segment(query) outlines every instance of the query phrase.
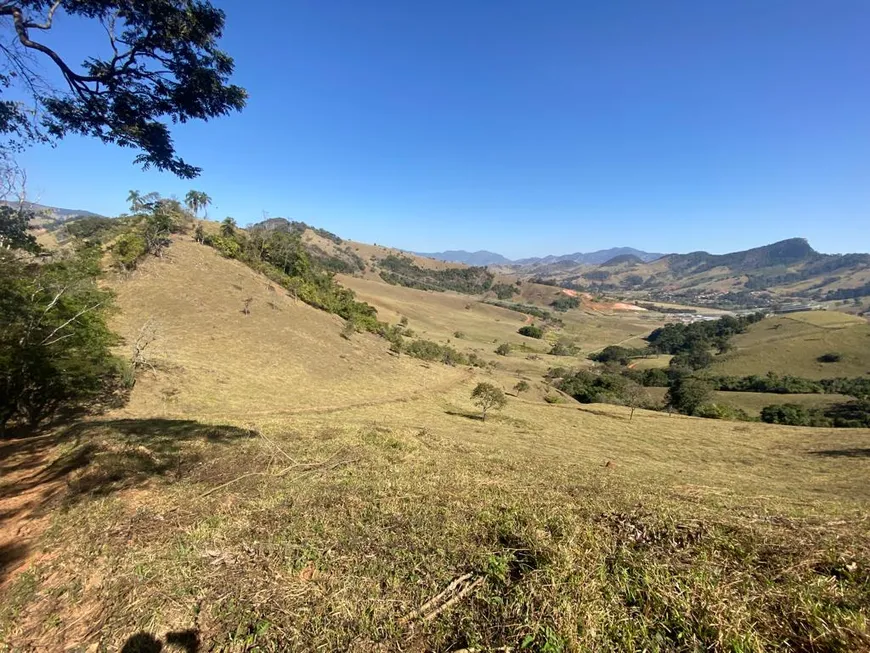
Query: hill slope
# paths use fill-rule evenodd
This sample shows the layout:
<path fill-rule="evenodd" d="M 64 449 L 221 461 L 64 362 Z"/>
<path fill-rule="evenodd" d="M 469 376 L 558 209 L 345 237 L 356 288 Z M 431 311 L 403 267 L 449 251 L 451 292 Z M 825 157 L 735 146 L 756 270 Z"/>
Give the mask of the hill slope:
<path fill-rule="evenodd" d="M 343 319 L 294 301 L 281 289 L 242 264 L 222 258 L 216 251 L 183 237 L 177 238 L 163 259 L 149 258 L 131 278 L 114 283 L 120 310 L 115 326 L 130 344 L 150 318 L 156 326 L 157 338 L 149 351 L 156 368 L 137 382 L 127 412 L 166 414 L 193 411 L 207 414 L 234 415 L 292 412 L 398 399 L 462 378 L 462 372 L 442 365 L 428 370 L 413 359 L 388 356 L 386 341 L 367 334 L 356 334 L 350 341 L 340 337 Z M 246 299 L 251 299 L 249 316 L 241 312 Z"/>
<path fill-rule="evenodd" d="M 735 336 L 732 340 L 735 350 L 724 357 L 718 357 L 711 371 L 718 374 L 738 375 L 765 374 L 769 371 L 815 379 L 864 376 L 870 372 L 870 324 L 864 319 L 840 313 L 821 311 L 776 316 L 752 325 L 746 333 Z M 842 360 L 828 363 L 818 361 L 819 357 L 828 353 L 839 353 Z"/>
<path fill-rule="evenodd" d="M 672 299 L 690 302 L 700 299 L 724 296 L 724 300 L 765 305 L 784 297 L 819 300 L 851 298 L 870 295 L 870 254 L 829 255 L 816 252 L 805 239 L 795 238 L 743 251 L 719 255 L 702 252 L 668 255 L 654 261 L 627 266 L 623 269 L 612 269 L 612 260 L 594 271 L 585 266 L 565 266 L 564 262 L 529 273 L 549 276 L 559 281 L 576 283 L 600 291 L 641 291 L 662 299 Z M 629 259 L 615 258 L 620 263 Z"/>

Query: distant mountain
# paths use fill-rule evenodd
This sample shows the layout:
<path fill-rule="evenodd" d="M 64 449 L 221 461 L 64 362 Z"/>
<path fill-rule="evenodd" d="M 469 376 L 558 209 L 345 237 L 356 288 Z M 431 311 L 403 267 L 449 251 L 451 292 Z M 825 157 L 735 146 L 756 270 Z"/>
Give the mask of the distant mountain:
<path fill-rule="evenodd" d="M 414 253 L 418 255 L 448 262 L 455 262 L 478 266 L 497 265 L 536 265 L 567 264 L 599 265 L 619 256 L 634 256 L 641 262 L 647 262 L 660 258 L 662 254 L 647 252 L 627 247 L 619 247 L 587 253 L 577 253 L 557 256 L 553 255 L 511 260 L 497 253 L 484 250 L 473 252 L 462 250 L 454 250 L 431 253 Z"/>
<path fill-rule="evenodd" d="M 644 263 L 643 259 L 633 254 L 623 254 L 614 257 L 601 264 L 601 267 L 616 267 L 622 265 L 635 265 Z"/>
<path fill-rule="evenodd" d="M 24 207 L 37 213 L 43 214 L 59 222 L 64 222 L 78 218 L 91 217 L 107 217 L 100 214 L 85 210 L 77 209 L 70 209 L 45 205 L 29 202 L 24 202 Z M 10 202 L 2 201 L 0 205 L 18 206 L 18 202 Z"/>
<path fill-rule="evenodd" d="M 504 265 L 509 265 L 513 262 L 501 255 L 493 252 L 482 250 L 474 252 L 470 252 L 462 250 L 449 250 L 449 251 L 430 253 L 419 253 L 415 252 L 416 255 L 448 262 L 461 263 L 473 266 Z"/>
<path fill-rule="evenodd" d="M 644 291 L 663 299 L 685 302 L 706 302 L 724 298 L 735 303 L 757 302 L 773 296 L 820 300 L 842 300 L 870 296 L 870 254 L 850 254 L 834 255 L 819 253 L 803 238 L 792 238 L 756 248 L 724 254 L 712 254 L 702 251 L 685 254 L 672 254 L 644 263 L 628 255 L 620 255 L 607 260 L 596 270 L 592 271 L 580 264 L 566 266 L 562 263 L 536 264 L 529 270 L 529 274 L 544 276 L 558 282 L 568 282 L 604 292 L 625 291 Z"/>
<path fill-rule="evenodd" d="M 514 261 L 517 265 L 547 265 L 555 263 L 570 262 L 585 265 L 600 265 L 620 256 L 635 256 L 642 262 L 649 262 L 660 258 L 664 255 L 660 253 L 652 253 L 628 247 L 618 247 L 586 253 L 579 252 L 565 255 L 527 258 Z"/>

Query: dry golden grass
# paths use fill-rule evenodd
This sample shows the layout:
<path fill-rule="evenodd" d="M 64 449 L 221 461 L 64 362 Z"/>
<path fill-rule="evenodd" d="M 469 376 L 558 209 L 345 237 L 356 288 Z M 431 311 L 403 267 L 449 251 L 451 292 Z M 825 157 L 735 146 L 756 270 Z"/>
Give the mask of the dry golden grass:
<path fill-rule="evenodd" d="M 388 356 L 386 342 L 370 334 L 357 334 L 348 341 L 340 336 L 343 320 L 295 301 L 284 290 L 237 262 L 224 259 L 212 249 L 179 237 L 163 259 L 148 259 L 131 277 L 113 282 L 121 309 L 113 325 L 129 343 L 134 343 L 139 331 L 150 319 L 156 328 L 156 339 L 146 352 L 158 371 L 145 373 L 137 383 L 128 410 L 137 414 L 172 415 L 193 412 L 217 415 L 289 413 L 361 403 L 400 400 L 419 392 L 434 391 L 463 377 L 464 372 L 442 366 L 429 366 L 413 359 Z M 241 312 L 246 299 L 252 299 L 249 316 Z"/>
<path fill-rule="evenodd" d="M 68 493 L 39 545 L 46 554 L 8 587 L 0 614 L 0 640 L 26 650 L 62 650 L 73 645 L 116 651 L 133 634 L 194 631 L 207 648 L 218 650 L 299 650 L 412 651 L 533 646 L 533 650 L 681 650 L 689 641 L 693 650 L 860 650 L 870 642 L 866 619 L 867 507 L 867 431 L 806 429 L 710 421 L 639 411 L 629 423 L 627 409 L 607 406 L 552 406 L 515 400 L 485 422 L 470 418 L 472 379 L 442 396 L 316 415 L 262 417 L 223 427 L 148 418 L 84 424 L 58 451 L 57 466 L 71 467 Z M 427 621 L 405 619 L 460 577 L 474 590 Z"/>
<path fill-rule="evenodd" d="M 689 418 L 614 406 L 542 403 L 548 388 L 541 382 L 483 422 L 470 402 L 471 389 L 481 380 L 512 388 L 518 355 L 489 371 L 458 369 L 388 355 L 384 342 L 362 335 L 343 341 L 338 319 L 295 303 L 248 270 L 182 238 L 164 261 L 150 260 L 136 276 L 116 283 L 122 310 L 116 323 L 130 339 L 152 314 L 163 330 L 154 350 L 155 369 L 142 376 L 127 409 L 73 425 L 13 456 L 0 481 L 0 503 L 28 483 L 46 483 L 57 493 L 27 508 L 51 521 L 48 529 L 30 547 L 30 564 L 0 589 L 0 650 L 119 650 L 127 643 L 198 639 L 202 650 L 231 651 L 594 651 L 857 651 L 870 649 L 869 430 L 796 428 Z M 435 340 L 458 329 L 469 335 L 452 342 L 473 348 L 514 333 L 523 316 L 446 293 L 429 293 L 348 278 L 361 297 L 378 305 L 383 319 L 410 318 L 410 327 Z M 613 342 L 635 337 L 644 320 L 570 316 L 564 330 Z M 27 468 L 37 454 L 49 460 L 44 470 Z M 253 297 L 251 316 L 240 313 L 247 297 Z"/>
<path fill-rule="evenodd" d="M 870 323 L 863 319 L 844 314 L 820 311 L 773 317 L 751 326 L 747 333 L 736 336 L 732 341 L 736 350 L 723 357 L 718 357 L 712 368 L 713 373 L 740 375 L 765 374 L 769 371 L 816 379 L 826 378 L 863 376 L 870 371 Z M 820 363 L 817 358 L 829 352 L 841 353 L 843 359 L 834 363 Z"/>

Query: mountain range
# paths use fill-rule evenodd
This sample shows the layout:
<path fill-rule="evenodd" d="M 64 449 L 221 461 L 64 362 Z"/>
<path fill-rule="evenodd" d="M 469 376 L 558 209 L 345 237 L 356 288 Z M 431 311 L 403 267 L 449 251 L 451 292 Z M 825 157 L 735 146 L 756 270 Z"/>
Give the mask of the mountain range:
<path fill-rule="evenodd" d="M 478 266 L 500 265 L 504 266 L 513 265 L 533 266 L 538 265 L 547 265 L 557 263 L 570 263 L 580 265 L 600 265 L 617 257 L 626 256 L 636 257 L 643 262 L 649 262 L 662 257 L 662 253 L 652 253 L 628 247 L 618 247 L 590 252 L 579 252 L 563 255 L 549 255 L 542 257 L 534 257 L 512 260 L 500 254 L 485 250 L 470 252 L 463 250 L 452 250 L 430 253 L 415 252 L 416 255 L 443 261 Z"/>
<path fill-rule="evenodd" d="M 26 201 L 22 203 L 24 208 L 33 212 L 53 219 L 59 222 L 63 222 L 79 218 L 90 217 L 106 217 L 99 214 L 85 210 L 55 207 Z M 18 207 L 18 202 L 0 201 L 0 205 L 4 205 Z"/>

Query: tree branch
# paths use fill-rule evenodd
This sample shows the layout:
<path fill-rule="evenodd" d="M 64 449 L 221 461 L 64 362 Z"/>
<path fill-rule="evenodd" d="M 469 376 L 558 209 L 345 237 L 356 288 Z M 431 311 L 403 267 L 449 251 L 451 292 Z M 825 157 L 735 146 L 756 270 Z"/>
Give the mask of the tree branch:
<path fill-rule="evenodd" d="M 47 15 L 46 23 L 40 24 L 27 21 L 24 25 L 28 28 L 33 28 L 47 30 L 51 28 L 54 14 L 61 4 L 61 0 L 57 0 L 50 9 Z"/>
<path fill-rule="evenodd" d="M 71 318 L 56 328 L 49 334 L 46 336 L 40 344 L 43 345 L 48 345 L 53 344 L 59 340 L 60 338 L 52 340 L 53 336 L 59 331 L 64 328 L 84 314 L 101 306 L 105 302 L 100 302 L 92 306 L 84 308 Z"/>

